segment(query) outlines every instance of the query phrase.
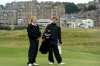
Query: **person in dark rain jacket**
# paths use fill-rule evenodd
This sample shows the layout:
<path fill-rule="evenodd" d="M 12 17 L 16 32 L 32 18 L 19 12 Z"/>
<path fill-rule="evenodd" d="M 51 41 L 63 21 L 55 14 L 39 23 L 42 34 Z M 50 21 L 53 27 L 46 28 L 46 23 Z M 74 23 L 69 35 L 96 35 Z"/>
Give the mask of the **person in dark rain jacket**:
<path fill-rule="evenodd" d="M 28 66 L 34 66 L 32 65 L 38 66 L 38 64 L 36 62 L 36 58 L 38 51 L 39 41 L 39 37 L 40 39 L 41 33 L 39 27 L 36 23 L 37 22 L 37 18 L 35 16 L 31 18 L 31 22 L 28 26 L 27 30 L 30 44 L 28 54 L 28 64 L 27 62 Z"/>
<path fill-rule="evenodd" d="M 45 39 L 45 34 L 49 31 L 51 34 L 48 44 L 48 50 L 49 54 L 48 55 L 48 60 L 51 62 L 48 64 L 52 65 L 54 62 L 53 53 L 54 51 L 54 54 L 58 63 L 58 65 L 62 65 L 66 64 L 62 62 L 62 59 L 58 49 L 58 44 L 60 46 L 62 44 L 61 35 L 61 28 L 60 27 L 56 25 L 57 21 L 57 17 L 53 17 L 52 19 L 52 23 L 47 26 L 42 37 L 43 41 L 47 41 Z"/>

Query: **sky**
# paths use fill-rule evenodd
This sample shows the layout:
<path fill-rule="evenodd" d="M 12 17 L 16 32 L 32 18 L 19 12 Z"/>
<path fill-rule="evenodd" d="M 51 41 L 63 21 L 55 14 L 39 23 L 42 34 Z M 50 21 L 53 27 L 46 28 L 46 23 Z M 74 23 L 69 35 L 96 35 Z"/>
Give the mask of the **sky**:
<path fill-rule="evenodd" d="M 52 1 L 56 2 L 54 1 L 66 2 L 74 2 L 75 4 L 80 3 L 88 3 L 90 1 L 94 1 L 92 0 L 36 0 L 40 2 L 43 1 Z M 30 0 L 0 0 L 0 4 L 6 5 L 4 4 L 8 2 L 10 2 L 8 3 L 15 1 L 32 1 Z"/>

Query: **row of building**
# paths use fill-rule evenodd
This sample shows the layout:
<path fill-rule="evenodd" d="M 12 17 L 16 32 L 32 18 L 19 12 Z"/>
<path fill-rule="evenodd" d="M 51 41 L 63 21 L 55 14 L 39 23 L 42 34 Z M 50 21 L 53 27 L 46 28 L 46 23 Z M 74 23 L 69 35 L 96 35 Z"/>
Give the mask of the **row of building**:
<path fill-rule="evenodd" d="M 67 14 L 63 15 L 60 19 L 61 19 L 60 22 L 61 27 L 62 26 L 66 26 L 70 28 L 75 28 L 79 27 L 86 28 L 99 27 L 100 27 L 100 0 L 92 0 L 94 1 L 90 1 L 87 3 L 78 3 L 77 5 L 79 9 L 84 9 L 84 5 L 87 9 L 89 5 L 94 5 L 98 8 L 96 10 L 84 12 L 85 11 L 81 11 L 78 13 L 71 14 Z"/>
<path fill-rule="evenodd" d="M 87 27 L 85 28 L 89 27 L 87 28 L 92 27 L 100 27 L 100 10 L 99 5 L 100 5 L 100 0 L 96 1 L 98 0 L 96 0 L 89 2 L 88 6 L 89 5 L 98 4 L 98 6 L 97 6 L 99 9 L 97 9 L 93 11 L 89 11 L 82 13 L 69 14 L 65 14 L 65 9 L 64 5 L 60 2 L 53 2 L 51 1 L 47 2 L 49 1 L 45 2 L 37 2 L 37 0 L 34 0 L 30 1 L 26 1 L 22 2 L 24 1 L 7 3 L 5 5 L 5 9 L 1 9 L 0 7 L 0 24 L 13 25 L 27 25 L 31 22 L 30 21 L 31 16 L 37 16 L 38 20 L 37 19 L 38 24 L 43 25 L 41 26 L 46 26 L 51 23 L 51 19 L 53 16 L 57 16 L 58 18 L 58 24 L 63 27 L 63 26 L 71 28 L 82 27 Z"/>
<path fill-rule="evenodd" d="M 31 16 L 37 16 L 38 19 L 49 19 L 53 17 L 54 16 L 60 17 L 60 16 L 65 14 L 65 9 L 64 5 L 60 2 L 54 2 L 50 1 L 42 2 L 37 2 L 37 0 L 34 0 L 30 1 L 23 1 L 25 2 L 21 1 L 23 2 L 19 1 L 21 2 L 16 2 L 6 3 L 5 5 L 5 9 L 1 9 L 0 7 L 0 22 L 1 24 L 14 25 L 26 25 L 30 23 L 30 20 Z"/>
<path fill-rule="evenodd" d="M 80 13 L 72 14 L 68 14 L 64 15 L 59 19 L 61 19 L 60 22 L 61 27 L 62 26 L 66 26 L 70 28 L 77 28 L 78 27 L 87 28 L 100 27 L 100 9 L 96 9 L 95 11 L 88 11 L 81 14 Z"/>
<path fill-rule="evenodd" d="M 84 9 L 84 7 L 88 8 L 90 6 L 88 5 L 93 5 L 97 7 L 95 8 L 100 8 L 100 0 L 92 0 L 94 1 L 90 1 L 87 3 L 78 3 L 77 5 L 79 9 Z"/>

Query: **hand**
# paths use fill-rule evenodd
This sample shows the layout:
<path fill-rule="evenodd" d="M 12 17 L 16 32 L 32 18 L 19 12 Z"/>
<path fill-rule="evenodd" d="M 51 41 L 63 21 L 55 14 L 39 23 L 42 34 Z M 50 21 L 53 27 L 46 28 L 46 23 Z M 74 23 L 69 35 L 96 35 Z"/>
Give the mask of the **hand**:
<path fill-rule="evenodd" d="M 58 46 L 62 45 L 60 44 L 59 42 Z"/>
<path fill-rule="evenodd" d="M 42 39 L 42 41 L 45 41 L 45 39 Z"/>
<path fill-rule="evenodd" d="M 37 39 L 35 40 L 37 40 L 41 39 L 39 38 Z"/>

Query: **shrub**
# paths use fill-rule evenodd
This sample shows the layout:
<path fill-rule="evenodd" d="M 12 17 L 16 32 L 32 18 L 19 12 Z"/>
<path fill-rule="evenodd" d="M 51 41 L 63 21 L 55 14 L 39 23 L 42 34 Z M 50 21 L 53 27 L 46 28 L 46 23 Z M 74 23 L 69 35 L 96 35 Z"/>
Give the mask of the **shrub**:
<path fill-rule="evenodd" d="M 16 26 L 15 28 L 14 26 L 14 30 L 23 30 L 28 28 L 25 26 Z"/>
<path fill-rule="evenodd" d="M 0 25 L 0 30 L 11 30 L 11 27 L 7 26 Z"/>

